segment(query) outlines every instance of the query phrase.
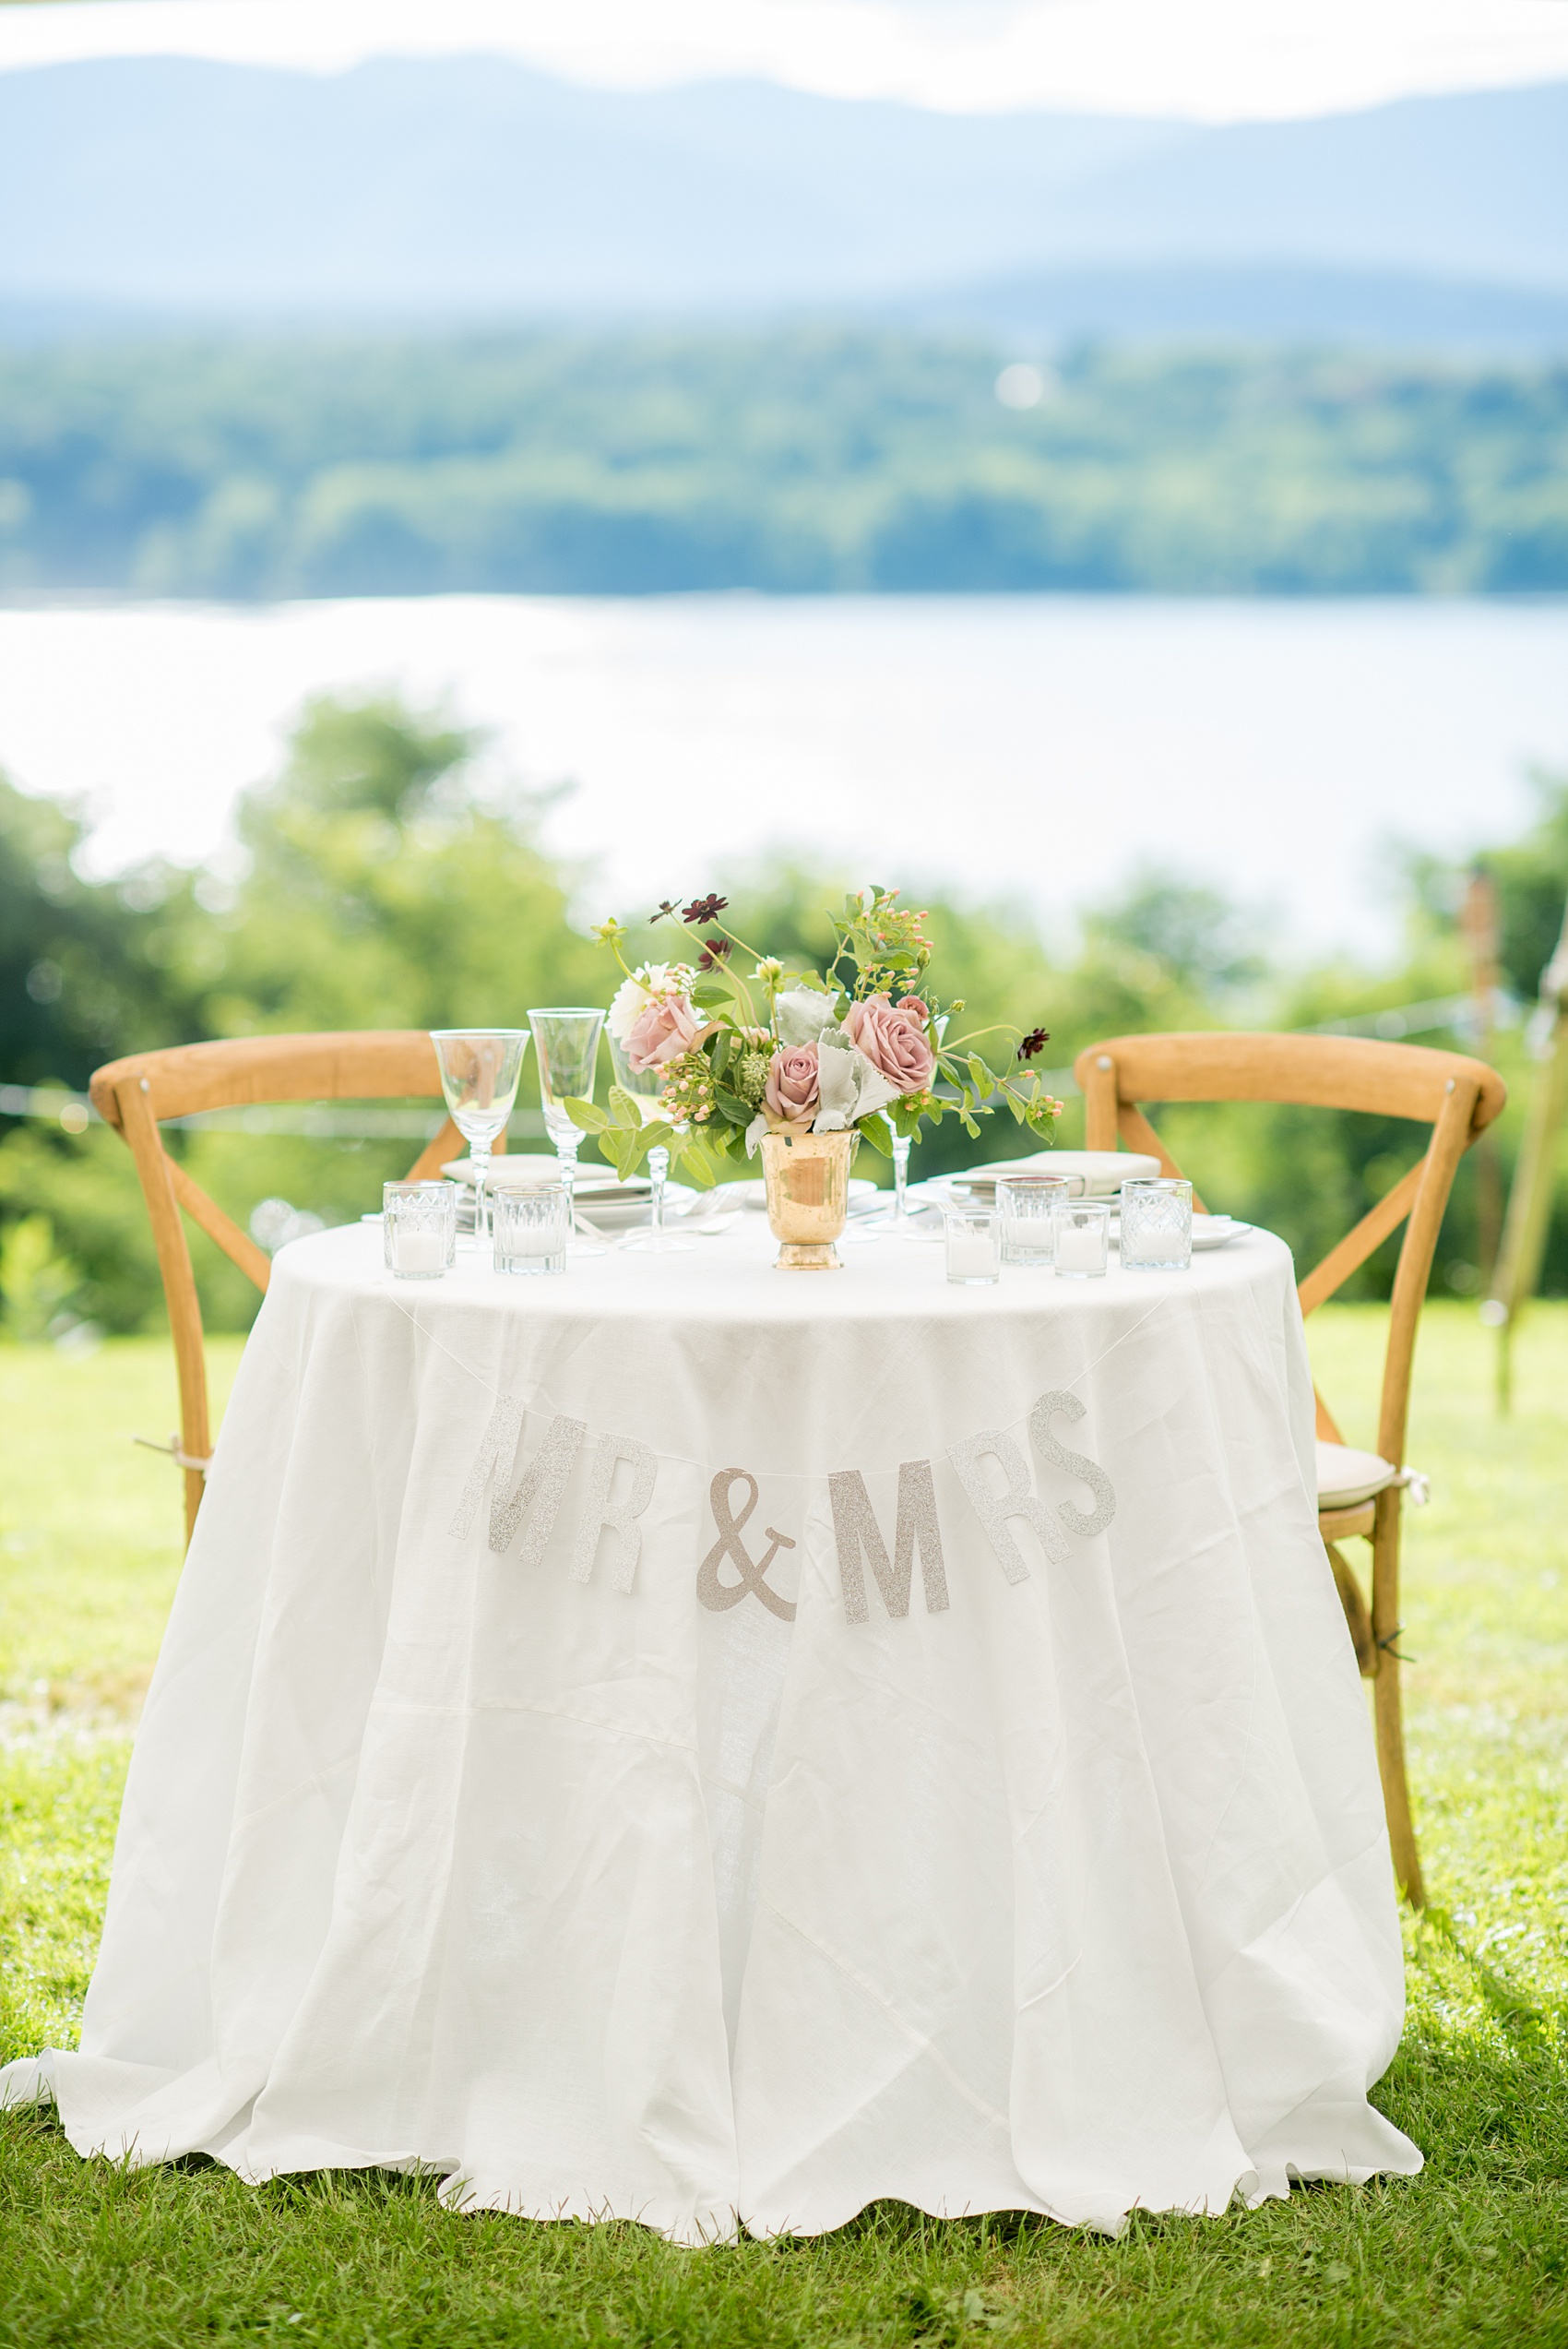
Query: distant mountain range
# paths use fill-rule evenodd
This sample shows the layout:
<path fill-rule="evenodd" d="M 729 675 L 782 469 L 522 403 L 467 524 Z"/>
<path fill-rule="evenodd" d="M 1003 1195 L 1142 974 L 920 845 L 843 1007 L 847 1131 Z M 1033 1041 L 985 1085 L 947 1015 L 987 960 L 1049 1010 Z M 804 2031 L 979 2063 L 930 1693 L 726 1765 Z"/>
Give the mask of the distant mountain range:
<path fill-rule="evenodd" d="M 1023 344 L 1087 334 L 1303 336 L 1441 346 L 1568 348 L 1568 85 L 1416 101 L 1322 120 L 1226 126 L 1059 114 L 965 117 L 733 83 L 633 94 L 566 86 L 500 59 L 377 62 L 329 78 L 173 59 L 109 60 L 0 74 L 0 328 L 23 333 L 148 317 L 443 322 L 490 317 L 752 319 L 809 310 L 974 327 Z"/>
<path fill-rule="evenodd" d="M 1568 351 L 1568 292 L 1421 274 L 1328 268 L 1295 264 L 1242 263 L 1027 272 L 966 282 L 894 305 L 895 315 L 921 326 L 976 329 L 1021 349 L 1092 339 L 1164 342 L 1213 340 L 1333 342 L 1479 354 Z"/>

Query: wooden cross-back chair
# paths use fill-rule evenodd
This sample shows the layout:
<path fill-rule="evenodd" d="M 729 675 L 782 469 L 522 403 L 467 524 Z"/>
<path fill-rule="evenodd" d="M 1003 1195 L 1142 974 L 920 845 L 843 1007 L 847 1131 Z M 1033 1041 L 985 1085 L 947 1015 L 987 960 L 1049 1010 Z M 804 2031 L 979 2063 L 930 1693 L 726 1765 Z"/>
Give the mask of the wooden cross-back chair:
<path fill-rule="evenodd" d="M 266 1036 L 196 1043 L 134 1055 L 101 1067 L 90 1079 L 90 1097 L 101 1116 L 119 1132 L 133 1153 L 150 1219 L 176 1357 L 182 1425 L 174 1456 L 184 1473 L 186 1539 L 194 1528 L 211 1447 L 202 1318 L 181 1210 L 264 1292 L 271 1266 L 267 1254 L 219 1208 L 163 1147 L 160 1122 L 220 1108 L 350 1100 L 440 1099 L 442 1091 L 434 1048 L 426 1031 L 388 1031 Z M 410 1170 L 416 1179 L 433 1174 L 467 1147 L 449 1117 Z"/>
<path fill-rule="evenodd" d="M 1439 1233 L 1459 1159 L 1504 1105 L 1506 1087 L 1494 1069 L 1467 1055 L 1395 1043 L 1291 1034 L 1203 1032 L 1125 1036 L 1091 1045 L 1078 1055 L 1074 1071 L 1085 1097 L 1087 1147 L 1112 1151 L 1119 1144 L 1157 1156 L 1168 1175 L 1182 1174 L 1138 1104 L 1240 1101 L 1316 1106 L 1406 1118 L 1431 1127 L 1425 1154 L 1298 1286 L 1303 1316 L 1325 1301 L 1406 1221 L 1396 1274 L 1382 1384 L 1376 1461 L 1360 1461 L 1360 1475 L 1323 1399 L 1318 1396 L 1319 1523 L 1363 1675 L 1372 1681 L 1379 1761 L 1396 1874 L 1414 1906 L 1424 1899 L 1405 1769 L 1397 1635 L 1400 1514 L 1414 1343 Z M 1337 1544 L 1359 1535 L 1372 1545 L 1371 1604 Z M 1353 1490 L 1370 1480 L 1379 1488 L 1363 1496 Z"/>

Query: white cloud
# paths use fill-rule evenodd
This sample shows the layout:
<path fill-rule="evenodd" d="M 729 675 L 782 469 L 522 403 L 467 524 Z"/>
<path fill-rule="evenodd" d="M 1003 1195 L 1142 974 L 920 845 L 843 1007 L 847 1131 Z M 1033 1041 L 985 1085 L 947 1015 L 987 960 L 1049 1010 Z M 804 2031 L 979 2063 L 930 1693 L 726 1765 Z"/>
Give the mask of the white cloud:
<path fill-rule="evenodd" d="M 1568 0 L 57 0 L 57 5 L 0 8 L 0 69 L 95 56 L 172 54 L 333 72 L 373 55 L 499 53 L 581 81 L 645 88 L 720 76 L 753 75 L 840 97 L 899 99 L 944 110 L 977 112 L 1052 106 L 1222 120 L 1298 116 L 1364 106 L 1399 96 L 1568 78 Z"/>

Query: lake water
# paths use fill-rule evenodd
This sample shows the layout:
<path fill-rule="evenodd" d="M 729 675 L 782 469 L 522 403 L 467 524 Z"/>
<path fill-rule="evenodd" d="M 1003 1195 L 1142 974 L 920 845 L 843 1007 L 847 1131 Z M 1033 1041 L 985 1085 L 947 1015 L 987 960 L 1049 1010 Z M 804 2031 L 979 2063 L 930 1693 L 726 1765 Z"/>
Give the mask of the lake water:
<path fill-rule="evenodd" d="M 493 769 L 574 787 L 548 819 L 552 844 L 599 862 L 582 900 L 586 912 L 707 888 L 743 858 L 782 844 L 846 858 L 864 876 L 1028 899 L 1056 921 L 1141 864 L 1204 877 L 1275 909 L 1282 943 L 1391 947 L 1390 843 L 1399 840 L 1454 853 L 1508 835 L 1529 818 L 1531 762 L 1568 770 L 1568 603 L 1241 602 L 1071 598 L 580 600 L 456 597 L 231 608 L 166 606 L 0 611 L 0 764 L 27 790 L 89 797 L 99 819 L 93 863 L 106 871 L 156 850 L 194 861 L 222 846 L 235 794 L 276 767 L 287 721 L 310 691 L 390 686 L 494 730 Z"/>

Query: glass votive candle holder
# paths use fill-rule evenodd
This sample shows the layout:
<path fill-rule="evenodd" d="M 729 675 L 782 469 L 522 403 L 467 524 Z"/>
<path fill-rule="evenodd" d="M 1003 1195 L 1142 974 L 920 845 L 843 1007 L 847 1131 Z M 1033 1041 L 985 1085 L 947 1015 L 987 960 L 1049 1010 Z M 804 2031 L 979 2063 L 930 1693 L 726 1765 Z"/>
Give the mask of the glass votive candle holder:
<path fill-rule="evenodd" d="M 1059 1278 L 1078 1280 L 1103 1277 L 1107 1270 L 1111 1204 L 1104 1199 L 1073 1198 L 1059 1202 L 1054 1210 L 1054 1271 Z"/>
<path fill-rule="evenodd" d="M 452 1183 L 433 1180 L 388 1182 L 383 1186 L 384 1258 L 386 1269 L 398 1279 L 430 1279 L 441 1277 L 455 1263 L 457 1230 L 457 1188 Z"/>
<path fill-rule="evenodd" d="M 1001 1219 L 993 1210 L 986 1209 L 946 1210 L 944 1217 L 946 1276 L 948 1282 L 962 1284 L 991 1284 L 999 1281 L 1001 1259 Z"/>
<path fill-rule="evenodd" d="M 1054 1212 L 1057 1205 L 1070 1198 L 1071 1185 L 1065 1177 L 1031 1174 L 997 1177 L 996 1195 L 1002 1228 L 1002 1257 L 1005 1265 L 1043 1268 L 1054 1261 Z"/>
<path fill-rule="evenodd" d="M 495 1271 L 529 1276 L 565 1272 L 571 1223 L 571 1190 L 565 1179 L 524 1186 L 497 1188 L 493 1195 L 493 1265 Z"/>
<path fill-rule="evenodd" d="M 1123 1270 L 1190 1270 L 1192 1252 L 1192 1185 L 1185 1178 L 1130 1178 L 1121 1188 L 1120 1258 Z"/>

